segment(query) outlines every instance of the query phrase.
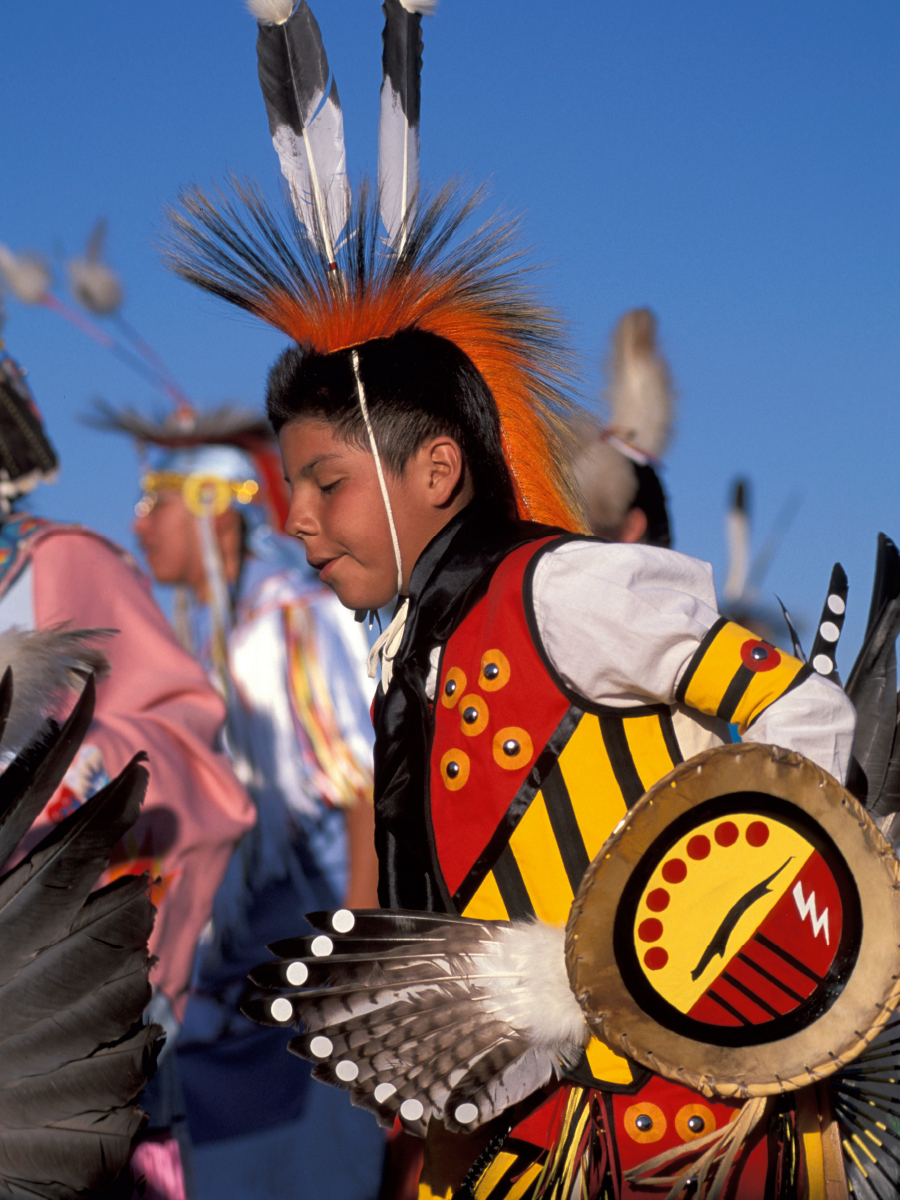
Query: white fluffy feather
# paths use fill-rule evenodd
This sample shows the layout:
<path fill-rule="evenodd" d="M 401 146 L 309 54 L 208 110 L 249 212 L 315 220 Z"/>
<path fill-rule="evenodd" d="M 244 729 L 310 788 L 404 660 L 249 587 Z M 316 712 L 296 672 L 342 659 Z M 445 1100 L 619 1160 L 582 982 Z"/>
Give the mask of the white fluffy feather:
<path fill-rule="evenodd" d="M 426 16 L 434 16 L 437 6 L 438 0 L 400 0 L 401 5 L 407 11 L 414 14 L 420 14 Z"/>
<path fill-rule="evenodd" d="M 630 461 L 610 443 L 603 440 L 597 431 L 584 428 L 579 439 L 585 447 L 576 460 L 574 466 L 575 478 L 584 500 L 586 514 L 591 528 L 600 535 L 615 539 L 625 517 L 634 501 L 638 487 L 637 477 Z"/>
<path fill-rule="evenodd" d="M 279 25 L 286 23 L 292 13 L 294 5 L 294 0 L 247 0 L 246 5 L 249 11 L 257 20 L 268 24 Z"/>
<path fill-rule="evenodd" d="M 610 427 L 621 439 L 652 459 L 660 459 L 670 440 L 674 404 L 668 367 L 658 350 L 656 338 L 656 318 L 649 309 L 637 309 L 624 314 L 614 331 L 610 369 L 610 381 L 607 395 L 610 407 Z"/>
<path fill-rule="evenodd" d="M 57 626 L 46 630 L 26 631 L 13 627 L 0 634 L 0 676 L 11 666 L 13 674 L 13 698 L 9 717 L 0 742 L 0 757 L 7 759 L 32 742 L 42 730 L 48 717 L 55 714 L 69 691 L 79 694 L 89 673 L 103 674 L 110 668 L 107 658 L 93 643 L 108 638 L 115 631 L 102 629 L 73 629 Z"/>
<path fill-rule="evenodd" d="M 529 922 L 514 922 L 497 930 L 491 948 L 491 960 L 485 984 L 497 1001 L 493 1015 L 503 1020 L 536 1047 L 550 1050 L 567 1064 L 575 1063 L 589 1036 L 581 1008 L 570 987 L 565 960 L 565 931 L 539 921 Z"/>
<path fill-rule="evenodd" d="M 10 289 L 19 300 L 27 304 L 38 304 L 49 291 L 51 283 L 51 272 L 45 263 L 37 256 L 26 254 L 15 255 L 8 247 L 0 244 L 0 270 Z"/>

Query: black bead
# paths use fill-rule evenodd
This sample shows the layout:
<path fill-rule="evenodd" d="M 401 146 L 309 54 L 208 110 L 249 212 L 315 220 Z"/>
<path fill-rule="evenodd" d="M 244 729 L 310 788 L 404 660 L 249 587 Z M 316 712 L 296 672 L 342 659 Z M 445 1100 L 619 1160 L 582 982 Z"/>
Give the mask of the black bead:
<path fill-rule="evenodd" d="M 500 670 L 499 666 L 494 663 L 489 663 L 484 666 L 483 673 L 485 678 L 490 681 L 494 680 L 499 676 Z"/>
<path fill-rule="evenodd" d="M 700 1115 L 693 1115 L 688 1120 L 687 1124 L 689 1129 L 692 1133 L 699 1134 L 705 1129 L 705 1121 Z"/>
<path fill-rule="evenodd" d="M 757 661 L 765 661 L 768 657 L 768 650 L 763 646 L 756 646 L 751 651 L 751 657 Z"/>
<path fill-rule="evenodd" d="M 460 768 L 459 764 L 454 761 L 450 761 L 446 767 L 446 773 L 449 779 L 453 779 L 457 778 L 459 774 Z"/>
<path fill-rule="evenodd" d="M 640 1114 L 635 1120 L 635 1126 L 641 1133 L 648 1132 L 653 1128 L 653 1120 L 648 1114 Z"/>
<path fill-rule="evenodd" d="M 521 748 L 519 743 L 512 739 L 510 739 L 503 743 L 502 750 L 507 756 L 512 757 L 518 754 Z"/>
<path fill-rule="evenodd" d="M 477 707 L 471 706 L 465 709 L 463 713 L 463 720 L 468 724 L 474 724 L 478 719 L 479 713 Z"/>
<path fill-rule="evenodd" d="M 451 679 L 446 682 L 444 691 L 448 697 L 453 695 L 457 689 L 457 685 L 456 681 Z"/>

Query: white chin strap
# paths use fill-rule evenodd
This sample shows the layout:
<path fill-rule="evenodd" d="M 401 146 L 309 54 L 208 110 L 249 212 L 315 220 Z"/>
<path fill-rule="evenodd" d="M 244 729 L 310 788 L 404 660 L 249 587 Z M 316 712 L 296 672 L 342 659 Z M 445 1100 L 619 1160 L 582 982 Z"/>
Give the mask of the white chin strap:
<path fill-rule="evenodd" d="M 361 376 L 357 349 L 352 349 L 351 360 L 357 388 L 358 399 L 375 465 L 378 480 L 386 511 L 397 570 L 397 595 L 402 594 L 403 578 L 400 548 L 389 495 L 379 452 L 369 414 L 364 387 Z M 391 680 L 394 659 L 401 643 L 409 604 L 408 596 L 402 602 L 392 621 L 376 640 L 368 657 L 367 667 L 369 677 L 374 679 L 380 657 L 382 668 L 382 685 L 386 692 Z"/>

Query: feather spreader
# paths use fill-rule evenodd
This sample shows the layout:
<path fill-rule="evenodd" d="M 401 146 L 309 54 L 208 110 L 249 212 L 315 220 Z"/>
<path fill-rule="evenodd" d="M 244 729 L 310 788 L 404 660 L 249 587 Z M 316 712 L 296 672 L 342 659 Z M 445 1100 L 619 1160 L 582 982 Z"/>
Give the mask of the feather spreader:
<path fill-rule="evenodd" d="M 267 111 L 271 135 L 298 217 L 311 236 L 320 230 L 328 261 L 332 262 L 350 210 L 350 191 L 347 177 L 342 114 L 336 83 L 331 74 L 319 27 L 306 1 L 302 1 L 286 21 L 279 15 L 275 24 L 260 20 L 257 47 L 259 77 Z M 280 11 L 288 6 L 265 4 L 264 10 Z"/>
<path fill-rule="evenodd" d="M 464 229 L 480 203 L 480 194 L 463 199 L 451 184 L 429 203 L 419 204 L 401 254 L 385 255 L 379 238 L 379 213 L 366 188 L 361 189 L 351 220 L 353 232 L 338 252 L 337 271 L 332 271 L 321 231 L 311 241 L 293 213 L 279 219 L 254 187 L 234 182 L 231 195 L 218 191 L 212 198 L 195 188 L 183 193 L 180 206 L 169 213 L 173 231 L 168 257 L 170 266 L 183 278 L 269 322 L 304 347 L 327 354 L 414 327 L 449 339 L 468 356 L 485 380 L 498 407 L 505 450 L 522 516 L 577 531 L 585 528 L 580 505 L 571 482 L 571 448 L 565 426 L 574 408 L 568 393 L 573 376 L 573 359 L 563 340 L 561 323 L 526 284 L 523 256 L 516 246 L 517 222 L 494 218 L 469 234 Z"/>
<path fill-rule="evenodd" d="M 569 986 L 564 957 L 564 931 L 538 922 L 480 921 L 399 911 L 345 910 L 308 916 L 318 935 L 284 941 L 269 948 L 282 959 L 255 969 L 250 978 L 265 993 L 245 1002 L 244 1012 L 261 1023 L 283 1027 L 301 1021 L 306 1031 L 288 1045 L 293 1052 L 317 1064 L 313 1076 L 349 1091 L 351 1102 L 368 1109 L 386 1127 L 398 1116 L 406 1129 L 422 1137 L 432 1116 L 454 1131 L 474 1130 L 531 1094 L 576 1060 L 587 1039 L 583 1013 Z"/>
<path fill-rule="evenodd" d="M 13 1200 L 33 1200 L 37 1195 L 65 1200 L 97 1194 L 115 1181 L 126 1165 L 144 1117 L 133 1101 L 153 1072 L 162 1028 L 140 1024 L 150 994 L 147 940 L 154 922 L 147 877 L 126 876 L 94 892 L 112 849 L 137 819 L 148 778 L 138 756 L 108 785 L 56 826 L 26 857 L 0 877 L 0 1194 Z M 94 682 L 89 681 L 66 724 L 55 736 L 24 751 L 0 777 L 0 864 L 7 861 L 62 779 L 90 725 L 94 702 Z M 0 685 L 0 729 L 12 705 L 13 672 L 7 671 Z"/>

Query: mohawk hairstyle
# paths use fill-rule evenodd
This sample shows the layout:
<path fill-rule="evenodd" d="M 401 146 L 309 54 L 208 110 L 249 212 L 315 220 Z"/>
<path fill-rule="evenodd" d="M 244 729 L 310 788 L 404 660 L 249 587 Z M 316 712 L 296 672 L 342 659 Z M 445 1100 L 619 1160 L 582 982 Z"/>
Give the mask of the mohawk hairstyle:
<path fill-rule="evenodd" d="M 516 244 L 517 222 L 493 218 L 468 235 L 462 231 L 481 201 L 481 193 L 462 199 L 458 188 L 450 184 L 432 202 L 420 206 L 399 254 L 386 251 L 379 237 L 378 208 L 365 185 L 360 189 L 350 224 L 352 232 L 337 252 L 336 270 L 329 263 L 321 230 L 308 231 L 289 208 L 284 217 L 275 217 L 256 187 L 233 180 L 230 196 L 219 190 L 211 198 L 196 187 L 182 194 L 180 207 L 169 212 L 172 233 L 167 250 L 168 264 L 186 280 L 256 315 L 290 336 L 310 362 L 352 347 L 362 348 L 361 363 L 380 357 L 366 345 L 413 329 L 448 341 L 467 359 L 493 399 L 499 419 L 500 444 L 521 516 L 578 531 L 585 528 L 578 498 L 570 482 L 567 418 L 574 408 L 569 392 L 573 373 L 572 355 L 562 341 L 560 320 L 540 303 L 525 282 L 526 268 Z M 386 423 L 396 396 L 383 396 Z M 480 457 L 464 445 L 473 472 Z M 492 460 L 493 447 L 482 445 L 480 456 Z"/>

